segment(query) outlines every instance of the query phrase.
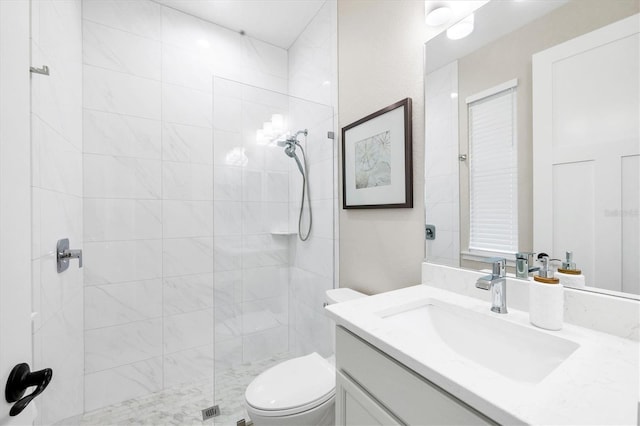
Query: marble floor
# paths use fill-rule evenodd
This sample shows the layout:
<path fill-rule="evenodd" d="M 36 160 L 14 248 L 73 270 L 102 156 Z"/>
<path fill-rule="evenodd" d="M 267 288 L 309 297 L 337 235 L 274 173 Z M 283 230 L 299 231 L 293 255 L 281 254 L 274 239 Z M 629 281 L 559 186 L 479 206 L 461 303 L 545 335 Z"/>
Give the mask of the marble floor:
<path fill-rule="evenodd" d="M 98 425 L 102 426 L 121 425 L 199 425 L 236 426 L 238 420 L 248 419 L 244 404 L 244 392 L 247 386 L 258 374 L 281 361 L 291 358 L 291 354 L 281 354 L 267 359 L 245 364 L 216 373 L 215 382 L 215 402 L 220 408 L 220 415 L 203 422 L 201 410 L 212 405 L 214 391 L 212 381 L 205 381 L 198 383 L 191 383 L 116 404 L 86 413 L 79 419 L 79 425 Z"/>

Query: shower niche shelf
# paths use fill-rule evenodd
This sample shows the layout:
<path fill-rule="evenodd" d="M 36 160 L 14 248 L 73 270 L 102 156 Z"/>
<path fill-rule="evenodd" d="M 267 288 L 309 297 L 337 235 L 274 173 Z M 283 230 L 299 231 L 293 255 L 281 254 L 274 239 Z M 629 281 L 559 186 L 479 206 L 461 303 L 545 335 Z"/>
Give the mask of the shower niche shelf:
<path fill-rule="evenodd" d="M 297 235 L 297 232 L 292 231 L 280 230 L 274 230 L 269 232 L 271 233 L 269 234 L 276 236 L 288 236 Z"/>

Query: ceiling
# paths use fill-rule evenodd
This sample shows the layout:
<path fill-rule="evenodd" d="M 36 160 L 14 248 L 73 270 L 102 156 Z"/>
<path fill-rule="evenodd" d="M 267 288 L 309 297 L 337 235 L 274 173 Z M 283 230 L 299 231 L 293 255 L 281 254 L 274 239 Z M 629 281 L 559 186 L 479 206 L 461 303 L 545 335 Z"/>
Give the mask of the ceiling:
<path fill-rule="evenodd" d="M 285 49 L 290 47 L 324 4 L 325 0 L 155 0 L 162 4 L 198 17 L 235 31 L 244 31 L 247 35 Z"/>

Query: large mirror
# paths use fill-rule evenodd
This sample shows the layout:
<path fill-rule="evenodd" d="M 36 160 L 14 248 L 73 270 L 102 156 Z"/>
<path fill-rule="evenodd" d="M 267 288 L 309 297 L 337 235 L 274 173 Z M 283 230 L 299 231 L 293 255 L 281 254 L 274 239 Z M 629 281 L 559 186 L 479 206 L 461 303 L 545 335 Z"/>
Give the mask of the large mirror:
<path fill-rule="evenodd" d="M 639 51 L 640 3 L 636 0 L 551 0 L 541 1 L 493 0 L 474 12 L 474 31 L 466 38 L 451 41 L 444 32 L 425 45 L 425 200 L 426 224 L 436 226 L 436 238 L 425 243 L 427 261 L 482 270 L 486 259 L 500 254 L 513 264 L 516 252 L 544 252 L 563 261 L 567 251 L 573 252 L 573 260 L 585 277 L 586 289 L 637 298 L 640 293 L 639 203 L 640 185 L 640 84 Z"/>

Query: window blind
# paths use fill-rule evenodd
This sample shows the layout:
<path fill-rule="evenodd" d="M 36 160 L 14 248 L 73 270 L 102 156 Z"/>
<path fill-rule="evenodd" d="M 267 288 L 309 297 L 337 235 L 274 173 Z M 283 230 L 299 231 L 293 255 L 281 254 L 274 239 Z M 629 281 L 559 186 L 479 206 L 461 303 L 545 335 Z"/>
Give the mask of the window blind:
<path fill-rule="evenodd" d="M 505 85 L 501 85 L 498 92 L 484 92 L 482 97 L 477 96 L 468 100 L 470 171 L 470 229 L 469 250 L 485 251 L 505 253 L 514 253 L 518 251 L 517 177 L 516 86 L 504 89 Z"/>

